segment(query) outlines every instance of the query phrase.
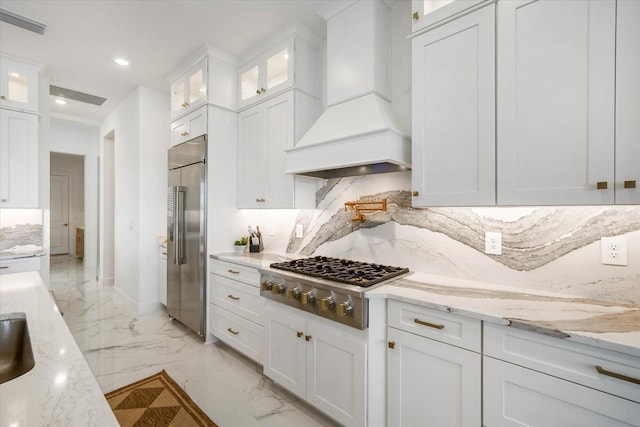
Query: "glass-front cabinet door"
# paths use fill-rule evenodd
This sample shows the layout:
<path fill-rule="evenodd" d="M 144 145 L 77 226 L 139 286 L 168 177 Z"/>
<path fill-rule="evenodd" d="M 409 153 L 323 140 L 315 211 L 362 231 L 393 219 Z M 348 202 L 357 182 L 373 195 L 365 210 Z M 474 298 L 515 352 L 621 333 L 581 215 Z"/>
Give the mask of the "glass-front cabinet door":
<path fill-rule="evenodd" d="M 0 62 L 0 106 L 5 107 L 36 112 L 38 111 L 38 81 L 39 67 L 32 64 L 25 63 L 3 55 Z"/>
<path fill-rule="evenodd" d="M 260 87 L 259 88 L 260 80 L 260 69 L 258 65 L 254 65 L 256 66 L 251 66 L 240 74 L 240 82 L 241 86 L 240 91 L 240 102 L 250 102 L 251 99 L 256 97 L 261 94 Z"/>
<path fill-rule="evenodd" d="M 172 120 L 185 114 L 193 110 L 206 102 L 207 98 L 207 59 L 204 59 L 172 84 L 171 87 L 171 104 Z"/>
<path fill-rule="evenodd" d="M 266 84 L 267 90 L 273 89 L 289 80 L 289 59 L 290 55 L 288 46 L 267 58 L 266 69 L 266 77 L 267 81 Z"/>
<path fill-rule="evenodd" d="M 476 5 L 488 1 L 486 0 L 412 0 L 412 8 L 411 12 L 412 26 L 412 31 L 414 32 L 443 20 Z"/>

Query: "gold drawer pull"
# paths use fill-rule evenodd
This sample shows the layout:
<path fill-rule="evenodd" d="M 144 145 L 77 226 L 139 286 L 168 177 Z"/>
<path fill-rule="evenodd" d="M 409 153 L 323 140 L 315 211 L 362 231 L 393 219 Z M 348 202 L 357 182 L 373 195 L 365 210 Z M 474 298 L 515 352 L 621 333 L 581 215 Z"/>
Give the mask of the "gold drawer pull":
<path fill-rule="evenodd" d="M 229 269 L 228 268 L 228 272 L 232 274 L 238 274 L 241 272 L 233 270 Z"/>
<path fill-rule="evenodd" d="M 436 324 L 420 320 L 421 319 L 415 318 L 414 321 L 417 324 L 433 328 L 438 329 L 443 329 L 445 326 L 441 324 Z"/>
<path fill-rule="evenodd" d="M 305 335 L 305 339 L 306 341 L 310 341 L 312 337 L 311 335 Z"/>
<path fill-rule="evenodd" d="M 595 366 L 595 368 L 599 374 L 615 378 L 621 380 L 637 384 L 640 384 L 640 379 L 609 371 L 605 369 L 600 366 Z"/>
<path fill-rule="evenodd" d="M 297 331 L 296 335 L 298 336 L 296 337 L 301 337 L 303 336 L 303 332 Z"/>
<path fill-rule="evenodd" d="M 412 196 L 415 197 L 419 196 L 419 191 L 412 191 Z"/>
<path fill-rule="evenodd" d="M 627 189 L 632 189 L 636 188 L 636 181 L 634 180 L 630 180 L 628 181 L 624 181 L 624 188 Z"/>
<path fill-rule="evenodd" d="M 229 293 L 228 298 L 235 300 L 239 300 L 240 298 L 241 297 L 237 297 L 231 294 L 230 295 Z"/>
<path fill-rule="evenodd" d="M 227 331 L 235 335 L 237 335 L 240 333 L 237 331 L 232 330 L 234 329 L 229 328 L 228 327 Z"/>
<path fill-rule="evenodd" d="M 599 190 L 603 190 L 608 188 L 608 182 L 606 181 L 602 182 L 597 182 L 596 187 Z"/>
<path fill-rule="evenodd" d="M 412 17 L 416 21 L 420 19 L 420 15 L 419 12 L 415 11 L 417 12 L 413 12 Z"/>
<path fill-rule="evenodd" d="M 393 349 L 395 348 L 395 344 L 397 344 L 393 341 L 389 341 L 388 343 L 388 347 L 389 349 Z"/>

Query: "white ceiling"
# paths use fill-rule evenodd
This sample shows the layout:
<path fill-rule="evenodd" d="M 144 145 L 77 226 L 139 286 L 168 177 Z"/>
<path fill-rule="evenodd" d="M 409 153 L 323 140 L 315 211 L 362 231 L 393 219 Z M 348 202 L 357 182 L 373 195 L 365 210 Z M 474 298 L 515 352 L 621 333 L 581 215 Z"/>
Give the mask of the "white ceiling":
<path fill-rule="evenodd" d="M 169 86 L 166 76 L 187 57 L 206 43 L 239 57 L 273 32 L 295 19 L 306 25 L 319 37 L 324 38 L 326 33 L 324 20 L 316 12 L 334 0 L 198 0 L 194 1 L 164 0 L 119 0 L 75 0 L 0 0 L 0 7 L 47 24 L 44 35 L 33 33 L 0 21 L 0 52 L 41 64 L 46 66 L 51 84 L 109 99 L 100 107 L 72 101 L 63 106 L 51 103 L 51 114 L 72 116 L 98 124 L 136 87 L 141 85 L 168 92 Z M 113 62 L 116 57 L 128 58 L 130 66 L 124 69 Z"/>

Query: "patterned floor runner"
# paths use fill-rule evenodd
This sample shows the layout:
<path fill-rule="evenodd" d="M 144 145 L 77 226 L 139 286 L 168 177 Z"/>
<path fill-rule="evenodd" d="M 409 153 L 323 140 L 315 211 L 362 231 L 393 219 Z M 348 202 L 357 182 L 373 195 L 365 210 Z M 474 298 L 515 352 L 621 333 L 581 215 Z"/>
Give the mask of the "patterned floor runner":
<path fill-rule="evenodd" d="M 218 427 L 215 423 L 199 408 L 179 385 L 163 370 L 159 373 L 108 393 L 105 396 L 119 423 L 123 427 L 151 426 L 156 427 L 175 426 L 186 427 L 197 426 Z"/>

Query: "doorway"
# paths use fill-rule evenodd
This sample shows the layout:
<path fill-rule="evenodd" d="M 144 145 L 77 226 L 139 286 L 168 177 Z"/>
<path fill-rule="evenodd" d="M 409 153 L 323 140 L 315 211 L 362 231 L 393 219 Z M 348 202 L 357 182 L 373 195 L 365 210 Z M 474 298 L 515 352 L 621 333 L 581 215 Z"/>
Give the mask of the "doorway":
<path fill-rule="evenodd" d="M 85 196 L 84 191 L 85 183 L 84 156 L 51 152 L 50 158 L 50 255 L 60 255 L 64 254 L 77 255 L 77 249 L 82 247 L 83 242 L 78 243 L 76 237 L 77 230 L 83 230 L 85 223 Z"/>
<path fill-rule="evenodd" d="M 99 232 L 98 280 L 101 285 L 113 286 L 115 281 L 115 132 L 112 131 L 104 137 L 100 171 L 101 175 L 100 179 L 101 183 L 99 191 Z"/>

